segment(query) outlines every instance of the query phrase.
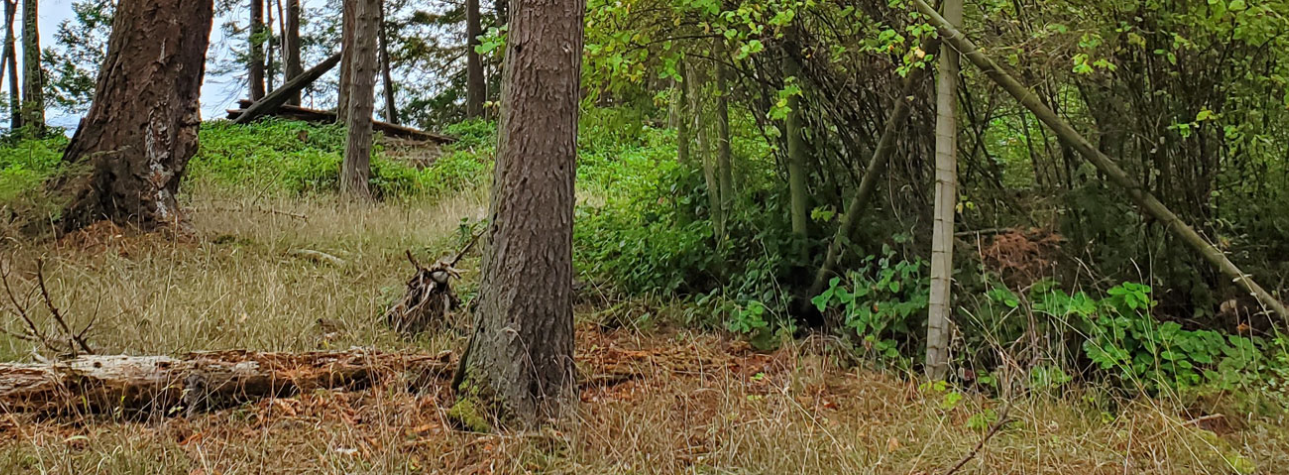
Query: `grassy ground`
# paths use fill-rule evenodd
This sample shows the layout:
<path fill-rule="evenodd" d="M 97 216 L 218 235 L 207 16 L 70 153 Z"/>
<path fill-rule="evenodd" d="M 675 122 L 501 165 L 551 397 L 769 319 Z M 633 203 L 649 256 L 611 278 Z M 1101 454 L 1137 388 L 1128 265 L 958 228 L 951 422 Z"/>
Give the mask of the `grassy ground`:
<path fill-rule="evenodd" d="M 445 427 L 444 414 L 450 396 L 443 386 L 410 393 L 398 383 L 359 392 L 329 392 L 261 402 L 197 417 L 138 422 L 103 416 L 72 420 L 0 414 L 0 473 L 94 473 L 239 474 L 262 473 L 767 473 L 942 473 L 972 451 L 1007 403 L 966 390 L 921 388 L 915 378 L 863 369 L 835 359 L 822 341 L 809 340 L 772 353 L 757 353 L 739 341 L 665 327 L 612 329 L 596 323 L 604 317 L 593 303 L 579 308 L 578 362 L 584 375 L 629 372 L 640 376 L 622 383 L 585 386 L 577 418 L 539 433 L 490 435 L 457 432 Z M 309 350 L 361 346 L 434 352 L 463 344 L 456 331 L 411 342 L 390 333 L 377 317 L 411 271 L 402 253 L 411 248 L 428 260 L 456 249 L 460 220 L 482 218 L 486 197 L 476 192 L 440 200 L 367 206 L 349 205 L 327 197 L 255 197 L 199 188 L 189 201 L 195 234 L 187 237 L 129 236 L 106 227 L 42 244 L 7 243 L 18 295 L 31 286 L 37 259 L 43 259 L 55 303 L 79 325 L 96 322 L 89 339 L 106 353 L 171 354 L 203 349 Z M 1007 423 L 959 473 L 1069 474 L 1178 473 L 1284 473 L 1289 464 L 1289 437 L 1283 420 L 1213 409 L 1237 404 L 1212 403 L 1207 413 L 1174 401 L 1137 401 L 1108 406 L 1103 394 L 1076 391 L 1058 395 L 1028 394 L 1013 398 Z M 31 344 L 0 336 L 0 359 L 30 359 Z M 299 250 L 321 251 L 344 260 L 339 264 L 297 256 Z M 474 256 L 467 260 L 464 290 L 468 294 L 476 278 Z M 319 318 L 337 321 L 341 331 L 323 330 Z M 32 312 L 44 312 L 33 299 Z"/>

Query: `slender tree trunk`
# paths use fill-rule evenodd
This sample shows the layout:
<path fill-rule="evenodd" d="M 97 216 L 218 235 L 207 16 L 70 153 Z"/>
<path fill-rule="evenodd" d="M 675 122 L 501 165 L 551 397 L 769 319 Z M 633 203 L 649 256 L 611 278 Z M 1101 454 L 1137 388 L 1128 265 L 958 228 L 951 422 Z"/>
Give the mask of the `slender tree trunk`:
<path fill-rule="evenodd" d="M 1224 253 L 1182 220 L 1125 171 L 1111 158 L 1102 152 L 1042 102 L 1041 98 L 1023 85 L 982 52 L 965 36 L 923 0 L 914 0 L 916 6 L 939 31 L 941 37 L 975 65 L 1054 131 L 1115 184 L 1123 188 L 1142 210 L 1166 226 L 1166 228 L 1221 271 L 1225 275 L 1255 298 L 1271 312 L 1289 321 L 1289 309 L 1228 259 Z"/>
<path fill-rule="evenodd" d="M 352 64 L 354 60 L 354 51 L 355 3 L 361 0 L 342 0 L 342 33 L 341 58 L 338 89 L 337 118 L 337 124 L 348 124 L 348 115 L 350 107 L 350 94 L 352 87 Z"/>
<path fill-rule="evenodd" d="M 287 4 L 285 17 L 284 48 L 285 82 L 289 82 L 304 73 L 301 55 L 300 22 L 301 10 L 300 0 L 287 0 Z M 288 105 L 301 105 L 302 95 L 298 92 L 289 97 Z"/>
<path fill-rule="evenodd" d="M 679 163 L 683 164 L 689 162 L 691 153 L 690 146 L 691 136 L 690 125 L 692 120 L 689 89 L 693 80 L 689 73 L 685 59 L 681 59 L 678 64 L 681 81 L 679 85 L 679 94 L 677 107 L 679 119 L 677 129 L 677 158 Z"/>
<path fill-rule="evenodd" d="M 38 24 L 39 9 L 37 0 L 23 0 L 23 67 L 24 71 L 23 82 L 23 124 L 34 136 L 43 136 L 45 132 L 44 73 L 41 58 L 41 51 Z"/>
<path fill-rule="evenodd" d="M 801 102 L 799 96 L 792 96 L 788 101 L 789 112 L 786 121 L 787 158 L 790 199 L 790 212 L 792 231 L 800 242 L 799 256 L 804 259 L 809 252 L 805 242 L 808 238 L 809 208 L 809 198 L 806 173 L 807 165 L 807 157 L 801 122 Z M 801 67 L 794 56 L 799 53 L 799 46 L 793 41 L 789 41 L 785 49 L 782 67 L 784 77 L 800 79 Z"/>
<path fill-rule="evenodd" d="M 733 201 L 735 196 L 733 181 L 732 158 L 729 117 L 729 102 L 728 71 L 722 59 L 726 57 L 724 44 L 722 40 L 716 39 L 717 62 L 716 67 L 717 102 L 715 111 L 716 117 L 717 145 L 717 173 L 719 184 L 723 222 L 727 222 L 732 211 Z"/>
<path fill-rule="evenodd" d="M 483 34 L 481 22 L 479 0 L 466 0 L 467 70 L 467 89 L 466 116 L 472 118 L 478 118 L 483 116 L 486 91 L 486 83 L 482 55 L 476 51 L 476 47 L 480 44 L 479 37 Z"/>
<path fill-rule="evenodd" d="M 248 60 L 249 95 L 252 101 L 258 101 L 266 95 L 265 81 L 263 32 L 264 20 L 264 0 L 250 0 L 250 15 L 249 42 L 250 54 Z"/>
<path fill-rule="evenodd" d="M 273 30 L 274 21 L 273 14 L 273 0 L 263 0 L 269 2 L 266 10 L 267 18 L 265 23 L 266 27 L 264 30 L 265 34 L 265 49 L 266 53 L 265 68 L 266 91 L 272 91 L 274 88 L 274 69 L 275 36 Z"/>
<path fill-rule="evenodd" d="M 123 225 L 135 225 L 145 230 L 180 223 L 182 218 L 176 197 L 187 163 L 197 149 L 201 118 L 198 103 L 213 16 L 213 3 L 184 0 L 123 0 L 118 4 L 103 69 L 97 79 L 94 102 L 67 148 L 62 162 L 74 172 L 51 184 L 52 195 L 68 197 L 70 201 L 61 216 L 60 229 L 73 230 L 106 218 Z"/>
<path fill-rule="evenodd" d="M 389 28 L 386 18 L 385 2 L 382 1 L 381 9 L 380 36 L 381 34 L 380 64 L 384 89 L 384 115 L 387 122 L 397 125 L 399 120 L 395 94 L 395 87 L 392 75 L 390 53 L 390 37 Z"/>
<path fill-rule="evenodd" d="M 347 134 L 346 151 L 342 167 L 341 180 L 342 192 L 359 199 L 368 200 L 372 197 L 369 186 L 372 139 L 372 120 L 374 109 L 374 94 L 377 71 L 377 40 L 380 21 L 380 0 L 356 0 L 354 11 L 354 34 L 350 77 L 349 108 L 347 118 Z"/>
<path fill-rule="evenodd" d="M 5 0 L 5 12 L 6 34 L 3 54 L 3 58 L 8 69 L 10 109 L 11 129 L 16 131 L 22 127 L 21 99 L 18 67 L 16 57 L 16 37 L 14 29 L 14 24 L 17 8 L 17 0 Z"/>
<path fill-rule="evenodd" d="M 958 197 L 957 186 L 957 83 L 959 67 L 959 54 L 951 49 L 945 49 L 941 55 L 937 89 L 936 160 L 936 185 L 932 247 L 926 364 L 927 376 L 933 380 L 943 380 L 947 376 L 949 359 L 948 348 L 951 339 L 950 320 L 952 305 L 952 286 L 953 254 L 956 207 Z M 946 0 L 944 4 L 945 17 L 955 25 L 961 24 L 963 17 L 963 0 Z"/>
<path fill-rule="evenodd" d="M 701 99 L 709 92 L 707 70 L 700 70 L 701 79 L 692 80 L 690 96 L 697 99 L 694 105 L 693 119 L 697 138 L 697 156 L 701 163 L 708 196 L 708 208 L 714 234 L 714 238 L 718 240 L 724 237 L 724 220 L 721 191 L 716 168 L 716 158 L 713 154 L 710 127 L 707 121 L 707 107 Z M 691 78 L 696 76 L 691 70 Z"/>
<path fill-rule="evenodd" d="M 491 415 L 496 422 L 530 428 L 567 414 L 576 399 L 572 299 L 572 233 L 577 139 L 585 0 L 515 0 L 506 55 L 504 95 L 488 237 L 489 247 L 484 258 L 477 329 L 455 386 L 460 398 L 450 413 L 461 418 L 473 412 L 474 420 Z"/>

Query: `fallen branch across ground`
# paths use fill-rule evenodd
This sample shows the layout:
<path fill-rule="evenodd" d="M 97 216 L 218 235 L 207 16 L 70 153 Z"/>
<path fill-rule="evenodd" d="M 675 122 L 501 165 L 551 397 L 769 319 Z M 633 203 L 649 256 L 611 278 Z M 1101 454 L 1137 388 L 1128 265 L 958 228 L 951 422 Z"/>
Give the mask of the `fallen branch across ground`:
<path fill-rule="evenodd" d="M 343 352 L 324 352 L 293 354 L 238 351 L 194 353 L 178 358 L 162 356 L 82 356 L 66 361 L 43 364 L 0 364 L 0 412 L 71 413 L 92 413 L 119 412 L 137 416 L 189 414 L 236 405 L 263 398 L 288 396 L 321 389 L 359 389 L 400 375 L 421 382 L 446 377 L 452 369 L 451 352 L 434 355 L 413 355 L 354 350 Z"/>

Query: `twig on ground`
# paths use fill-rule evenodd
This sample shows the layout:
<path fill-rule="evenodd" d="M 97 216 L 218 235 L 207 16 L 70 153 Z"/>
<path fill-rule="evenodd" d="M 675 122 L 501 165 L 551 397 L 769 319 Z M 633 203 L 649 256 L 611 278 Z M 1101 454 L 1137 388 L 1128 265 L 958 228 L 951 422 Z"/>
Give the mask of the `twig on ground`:
<path fill-rule="evenodd" d="M 971 460 L 975 458 L 989 440 L 993 438 L 1006 424 L 1010 422 L 1009 415 L 1011 407 L 1011 401 L 1007 401 L 1000 413 L 998 421 L 994 423 L 986 434 L 973 449 L 948 471 L 942 475 L 952 475 L 956 473 Z"/>
<path fill-rule="evenodd" d="M 40 291 L 45 304 L 51 315 L 60 328 L 69 340 L 68 346 L 71 350 L 74 357 L 76 352 L 75 348 L 78 347 L 86 354 L 94 355 L 94 352 L 82 337 L 92 324 L 88 325 L 83 331 L 75 333 L 72 331 L 61 311 L 55 306 L 46 286 L 44 274 L 43 270 L 44 266 L 44 259 L 37 259 L 37 278 Z"/>

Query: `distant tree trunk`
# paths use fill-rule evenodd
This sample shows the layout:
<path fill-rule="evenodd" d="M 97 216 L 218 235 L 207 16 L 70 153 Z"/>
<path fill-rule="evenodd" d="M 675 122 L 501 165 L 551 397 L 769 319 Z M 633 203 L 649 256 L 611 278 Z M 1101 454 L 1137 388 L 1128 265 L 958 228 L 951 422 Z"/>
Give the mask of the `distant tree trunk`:
<path fill-rule="evenodd" d="M 288 0 L 285 17 L 284 46 L 285 82 L 288 82 L 304 73 L 301 56 L 300 23 L 301 8 L 300 0 Z M 288 101 L 288 105 L 301 105 L 301 94 L 297 92 Z"/>
<path fill-rule="evenodd" d="M 489 244 L 483 263 L 476 330 L 455 386 L 460 399 L 449 414 L 491 417 L 499 423 L 531 428 L 566 414 L 575 400 L 574 331 L 572 305 L 572 229 L 575 198 L 574 189 L 585 0 L 515 0 L 505 60 L 503 108 L 493 186 L 490 225 L 486 233 Z"/>
<path fill-rule="evenodd" d="M 23 66 L 24 70 L 23 83 L 23 124 L 34 136 L 43 136 L 45 132 L 44 75 L 41 57 L 41 51 L 38 24 L 38 0 L 23 0 Z"/>
<path fill-rule="evenodd" d="M 689 162 L 691 153 L 690 148 L 691 133 L 690 126 L 692 120 L 689 89 L 692 78 L 688 73 L 688 69 L 686 65 L 686 60 L 682 59 L 678 64 L 679 72 L 681 79 L 679 86 L 679 95 L 677 107 L 679 119 L 677 129 L 677 158 L 679 163 L 683 164 Z"/>
<path fill-rule="evenodd" d="M 374 109 L 374 94 L 377 71 L 377 40 L 380 21 L 380 0 L 355 0 L 354 5 L 354 34 L 350 75 L 349 106 L 347 118 L 347 134 L 346 151 L 342 167 L 341 180 L 342 192 L 366 201 L 372 197 L 369 186 L 370 170 L 370 157 L 372 145 L 372 120 Z"/>
<path fill-rule="evenodd" d="M 466 115 L 470 118 L 478 118 L 483 116 L 486 91 L 486 83 L 482 56 L 475 48 L 480 44 L 479 37 L 483 34 L 481 20 L 479 0 L 466 0 L 467 70 L 467 90 Z"/>
<path fill-rule="evenodd" d="M 390 37 L 388 24 L 386 18 L 385 2 L 383 0 L 381 5 L 380 38 L 381 43 L 380 52 L 380 64 L 384 89 L 384 115 L 387 122 L 397 125 L 399 121 L 393 80 L 391 68 L 390 49 Z"/>
<path fill-rule="evenodd" d="M 804 241 L 808 238 L 809 200 L 806 172 L 807 153 L 802 132 L 801 103 L 799 96 L 792 96 L 788 101 L 789 112 L 786 121 L 787 154 L 790 203 L 790 212 L 792 232 L 803 243 L 798 253 L 803 259 L 808 251 Z M 800 79 L 801 67 L 795 56 L 799 51 L 799 46 L 793 41 L 789 41 L 786 47 L 782 66 L 784 78 L 793 78 Z"/>
<path fill-rule="evenodd" d="M 717 173 L 720 191 L 722 215 L 724 220 L 728 220 L 732 210 L 734 194 L 729 114 L 729 102 L 728 71 L 722 59 L 726 57 L 724 44 L 722 40 L 716 39 L 716 75 L 717 97 L 716 111 L 717 151 Z"/>
<path fill-rule="evenodd" d="M 263 42 L 264 8 L 264 0 L 250 0 L 250 13 L 249 42 L 250 54 L 248 60 L 249 93 L 251 101 L 258 101 L 266 95 Z"/>
<path fill-rule="evenodd" d="M 274 19 L 273 16 L 273 0 L 263 0 L 270 3 L 268 3 L 265 33 L 265 45 L 266 57 L 264 65 L 265 69 L 266 91 L 272 91 L 274 88 L 274 66 L 275 36 L 273 30 Z"/>
<path fill-rule="evenodd" d="M 697 71 L 690 71 L 691 78 L 695 78 L 690 84 L 690 97 L 694 99 L 693 116 L 697 145 L 697 156 L 702 166 L 704 179 L 708 193 L 708 212 L 711 221 L 715 240 L 720 240 L 724 235 L 724 216 L 723 212 L 721 190 L 716 168 L 716 157 L 713 156 L 710 135 L 710 126 L 708 122 L 708 108 L 702 99 L 710 93 L 708 70 L 701 69 Z"/>
<path fill-rule="evenodd" d="M 17 8 L 17 0 L 5 0 L 5 14 L 6 34 L 3 52 L 3 58 L 8 69 L 11 123 L 11 130 L 19 130 L 22 126 L 21 100 L 18 67 L 16 57 L 16 39 L 14 24 Z"/>
<path fill-rule="evenodd" d="M 181 222 L 180 208 L 175 198 L 188 162 L 197 149 L 201 117 L 198 103 L 213 16 L 213 3 L 182 0 L 121 0 L 118 5 L 103 68 L 97 80 L 93 104 L 67 148 L 63 160 L 68 169 L 77 171 L 50 184 L 53 194 L 71 199 L 61 218 L 60 228 L 67 232 L 103 219 L 148 230 Z"/>
<path fill-rule="evenodd" d="M 341 51 L 342 57 L 340 65 L 337 108 L 337 124 L 348 124 L 348 117 L 350 106 L 350 93 L 353 86 L 352 81 L 352 63 L 354 59 L 354 53 L 355 3 L 360 0 L 342 0 L 342 38 Z"/>
<path fill-rule="evenodd" d="M 931 281 L 927 333 L 926 373 L 931 380 L 943 380 L 947 377 L 949 360 L 948 349 L 951 335 L 950 320 L 952 305 L 952 287 L 953 255 L 956 207 L 958 199 L 957 182 L 957 82 L 959 70 L 959 54 L 951 48 L 944 48 L 941 58 L 937 86 L 936 159 L 936 184 L 931 265 Z M 963 0 L 946 0 L 943 5 L 945 18 L 955 25 L 961 24 L 963 16 Z"/>

